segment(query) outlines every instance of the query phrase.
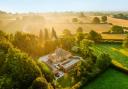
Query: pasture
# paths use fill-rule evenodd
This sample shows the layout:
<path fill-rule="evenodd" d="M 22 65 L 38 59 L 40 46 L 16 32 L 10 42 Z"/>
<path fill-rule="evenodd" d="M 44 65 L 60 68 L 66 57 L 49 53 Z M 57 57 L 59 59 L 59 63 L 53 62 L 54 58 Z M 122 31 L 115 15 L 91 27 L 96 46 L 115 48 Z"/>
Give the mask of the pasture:
<path fill-rule="evenodd" d="M 84 86 L 82 89 L 127 89 L 128 87 L 128 79 L 127 81 L 128 76 L 124 73 L 112 68 L 110 68 L 107 70 L 102 74 L 95 79 L 91 82 Z M 126 49 L 122 48 L 121 44 L 96 44 L 98 45 L 94 45 L 93 48 L 94 52 L 96 55 L 100 55 L 102 52 L 107 53 L 109 54 L 112 59 L 116 60 L 120 63 L 122 64 L 120 65 L 127 67 L 128 69 L 128 49 Z"/>
<path fill-rule="evenodd" d="M 93 45 L 94 52 L 97 53 L 98 56 L 101 52 L 108 53 L 112 59 L 116 60 L 122 64 L 123 66 L 128 67 L 128 49 L 122 48 L 122 45 L 120 44 L 98 44 L 94 46 Z"/>
<path fill-rule="evenodd" d="M 125 74 L 121 72 L 111 68 L 110 68 L 107 70 L 102 74 L 94 80 L 88 84 L 83 87 L 82 89 L 128 89 L 128 76 Z"/>

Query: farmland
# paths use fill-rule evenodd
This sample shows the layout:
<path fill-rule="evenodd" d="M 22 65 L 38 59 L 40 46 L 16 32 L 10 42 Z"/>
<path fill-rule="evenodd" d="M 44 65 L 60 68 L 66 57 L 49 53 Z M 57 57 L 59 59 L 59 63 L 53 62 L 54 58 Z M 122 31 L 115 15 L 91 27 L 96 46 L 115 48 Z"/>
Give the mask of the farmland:
<path fill-rule="evenodd" d="M 107 24 L 91 24 L 92 18 L 90 16 L 86 16 L 81 18 L 80 16 L 79 18 L 79 14 L 72 14 L 60 13 L 54 14 L 56 13 L 45 13 L 41 14 L 37 14 L 33 16 L 33 14 L 29 14 L 25 15 L 24 14 L 20 15 L 21 14 L 17 15 L 13 15 L 3 16 L 0 20 L 1 20 L 3 24 L 2 23 L 2 27 L 0 27 L 0 29 L 10 33 L 13 33 L 17 31 L 21 31 L 25 32 L 38 34 L 39 30 L 41 29 L 48 28 L 50 30 L 53 26 L 59 35 L 64 29 L 69 29 L 72 33 L 76 33 L 75 32 L 78 27 L 82 27 L 84 31 L 85 32 L 89 32 L 90 30 L 94 30 L 100 33 L 103 32 L 104 32 L 108 31 L 111 27 L 111 25 Z M 74 23 L 73 21 L 72 23 L 72 19 L 77 17 L 78 21 Z M 42 19 L 37 19 L 38 17 L 38 16 Z"/>
<path fill-rule="evenodd" d="M 85 89 L 127 89 L 128 87 L 128 83 L 127 85 L 128 79 L 127 81 L 128 76 L 125 74 L 124 73 L 112 68 L 110 68 L 107 70 L 93 81 L 90 83 L 86 85 L 84 85 L 86 86 L 82 88 Z M 121 44 L 96 44 L 98 45 L 94 46 L 94 48 L 93 48 L 95 53 L 98 55 L 102 52 L 108 53 L 111 57 L 112 59 L 116 60 L 124 66 L 128 68 L 128 49 L 126 49 L 122 48 Z"/>
<path fill-rule="evenodd" d="M 128 89 L 128 76 L 125 74 L 114 69 L 110 68 L 107 70 L 93 81 L 88 84 L 86 84 L 88 85 L 82 88 L 83 89 Z"/>
<path fill-rule="evenodd" d="M 128 49 L 125 49 L 121 47 L 121 44 L 99 44 L 95 46 L 94 47 L 94 51 L 96 51 L 96 53 L 103 52 L 108 53 L 110 55 L 112 59 L 116 60 L 125 66 L 128 67 Z"/>
<path fill-rule="evenodd" d="M 54 51 L 53 49 L 54 49 L 60 46 L 60 44 L 62 45 L 63 49 L 68 50 L 70 51 L 72 47 L 81 48 L 78 50 L 74 52 L 86 60 L 81 61 L 78 65 L 73 68 L 75 68 L 73 72 L 74 73 L 69 72 L 65 73 L 64 76 L 57 81 L 57 86 L 55 87 L 69 88 L 71 87 L 82 86 L 78 83 L 84 82 L 83 85 L 86 80 L 85 88 L 88 89 L 123 89 L 121 88 L 127 89 L 128 88 L 127 83 L 127 76 L 121 72 L 111 68 L 108 68 L 111 64 L 111 57 L 112 59 L 112 64 L 113 62 L 122 67 L 126 69 L 128 68 L 128 49 L 122 47 L 122 44 L 116 43 L 116 40 L 121 40 L 123 41 L 126 37 L 126 33 L 111 33 L 112 29 L 111 29 L 114 25 L 118 25 L 125 26 L 119 23 L 121 20 L 109 17 L 108 18 L 108 23 L 102 21 L 100 16 L 96 16 L 86 15 L 84 17 L 80 17 L 78 13 L 44 13 L 42 14 L 12 14 L 10 17 L 9 15 L 2 18 L 0 20 L 2 24 L 0 24 L 0 29 L 5 32 L 8 33 L 13 33 L 17 32 L 15 36 L 11 38 L 14 39 L 15 46 L 17 46 L 22 50 L 26 52 L 32 57 L 38 57 L 44 55 L 45 55 Z M 53 75 L 49 67 L 43 67 L 48 65 L 43 64 L 39 64 L 41 68 L 40 68 L 44 76 L 48 82 L 52 82 L 53 80 Z M 90 50 L 91 47 L 94 51 L 89 51 L 90 54 L 86 53 L 85 50 L 88 50 L 86 47 L 87 43 L 92 44 L 90 43 L 94 43 L 89 40 L 95 41 L 93 42 L 97 43 L 102 42 L 102 41 L 107 43 L 94 44 L 89 47 Z M 78 27 L 82 29 L 81 33 L 84 33 L 82 38 L 78 39 L 81 35 L 78 31 Z M 100 22 L 99 23 L 95 23 L 93 22 L 94 18 L 96 18 L 99 17 Z M 98 74 L 100 75 L 90 83 L 87 82 L 92 78 L 96 77 L 97 73 Z M 60 39 L 59 35 L 63 35 L 61 34 L 62 32 L 64 36 Z M 98 40 L 96 39 L 91 39 L 91 37 L 93 38 L 97 38 L 98 36 Z M 64 34 L 64 30 L 69 32 L 65 33 Z M 106 71 L 103 74 L 102 73 L 101 75 L 102 71 Z M 56 42 L 61 42 L 57 45 Z M 105 63 L 100 63 L 100 61 L 102 61 Z M 75 18 L 77 21 L 72 20 Z M 94 56 L 90 56 L 91 53 Z M 87 58 L 90 61 L 86 61 Z M 96 58 L 96 61 L 92 60 Z M 108 69 L 109 70 L 105 70 L 107 67 Z M 98 35 L 91 34 L 94 33 Z M 107 55 L 109 53 L 110 57 Z M 126 27 L 128 25 L 126 24 L 125 24 Z M 12 35 L 6 34 L 9 35 L 8 37 Z M 32 44 L 36 43 L 37 40 L 37 44 Z M 54 38 L 55 36 L 55 40 L 53 40 Z M 105 34 L 101 33 L 104 32 Z M 31 34 L 26 34 L 29 33 Z M 101 39 L 103 38 L 104 40 Z M 113 44 L 112 42 L 113 39 Z M 50 44 L 48 43 L 51 42 Z M 76 45 L 79 44 L 81 45 Z M 98 60 L 101 59 L 103 60 Z M 87 70 L 82 70 L 85 69 Z M 86 86 L 87 83 L 87 88 Z"/>

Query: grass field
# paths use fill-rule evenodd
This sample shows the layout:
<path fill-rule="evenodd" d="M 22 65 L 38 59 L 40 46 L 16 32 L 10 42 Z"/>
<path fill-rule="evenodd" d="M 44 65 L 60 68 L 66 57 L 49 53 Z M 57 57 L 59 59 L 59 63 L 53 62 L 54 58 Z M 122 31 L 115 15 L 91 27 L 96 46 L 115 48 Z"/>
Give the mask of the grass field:
<path fill-rule="evenodd" d="M 95 46 L 93 47 L 95 48 L 93 48 L 95 52 L 95 54 L 96 52 L 98 56 L 101 52 L 108 53 L 111 57 L 112 59 L 116 60 L 126 67 L 128 67 L 128 49 L 121 48 L 123 47 L 119 44 L 99 44 Z"/>
<path fill-rule="evenodd" d="M 102 74 L 97 78 L 93 81 L 89 83 L 89 84 L 82 88 L 83 89 L 128 89 L 128 76 L 125 74 L 114 69 L 109 68 L 107 71 Z"/>

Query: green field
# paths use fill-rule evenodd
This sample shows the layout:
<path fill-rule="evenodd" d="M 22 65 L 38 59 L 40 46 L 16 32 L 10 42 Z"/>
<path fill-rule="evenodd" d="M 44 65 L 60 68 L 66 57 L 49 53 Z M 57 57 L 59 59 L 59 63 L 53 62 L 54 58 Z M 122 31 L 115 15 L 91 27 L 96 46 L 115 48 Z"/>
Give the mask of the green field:
<path fill-rule="evenodd" d="M 128 89 L 128 76 L 122 72 L 119 71 L 111 68 L 110 68 L 107 70 L 97 78 L 93 81 L 84 87 L 82 88 L 85 89 Z M 103 52 L 106 53 L 108 53 L 111 57 L 112 59 L 116 60 L 122 64 L 123 65 L 127 67 L 128 67 L 128 49 L 121 48 L 123 47 L 119 44 L 98 44 L 94 46 L 93 45 L 94 54 L 95 52 L 97 56 L 98 55 Z"/>
<path fill-rule="evenodd" d="M 93 81 L 81 89 L 128 89 L 128 76 L 125 74 L 121 72 L 114 69 L 109 68 L 107 71 L 102 74 L 97 78 Z"/>
<path fill-rule="evenodd" d="M 112 59 L 116 60 L 126 67 L 128 67 L 128 49 L 121 48 L 123 47 L 119 44 L 99 44 L 94 46 L 93 47 L 94 51 L 98 56 L 101 52 L 108 53 L 111 57 Z"/>

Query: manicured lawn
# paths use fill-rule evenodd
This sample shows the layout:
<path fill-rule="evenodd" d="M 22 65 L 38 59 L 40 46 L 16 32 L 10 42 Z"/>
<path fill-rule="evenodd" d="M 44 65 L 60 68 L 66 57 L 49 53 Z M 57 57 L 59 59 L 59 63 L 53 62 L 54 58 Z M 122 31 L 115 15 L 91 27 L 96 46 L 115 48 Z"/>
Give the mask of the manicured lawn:
<path fill-rule="evenodd" d="M 128 89 L 128 75 L 125 74 L 117 70 L 111 68 L 109 69 L 105 72 L 102 74 L 97 78 L 93 81 L 83 87 L 82 89 Z"/>
<path fill-rule="evenodd" d="M 119 62 L 123 65 L 127 67 L 128 67 L 128 49 L 126 49 L 122 48 L 122 46 L 118 44 L 97 44 L 99 45 L 95 45 L 93 48 L 95 53 L 98 55 L 102 52 L 104 52 L 110 54 L 111 58 L 118 61 Z"/>

